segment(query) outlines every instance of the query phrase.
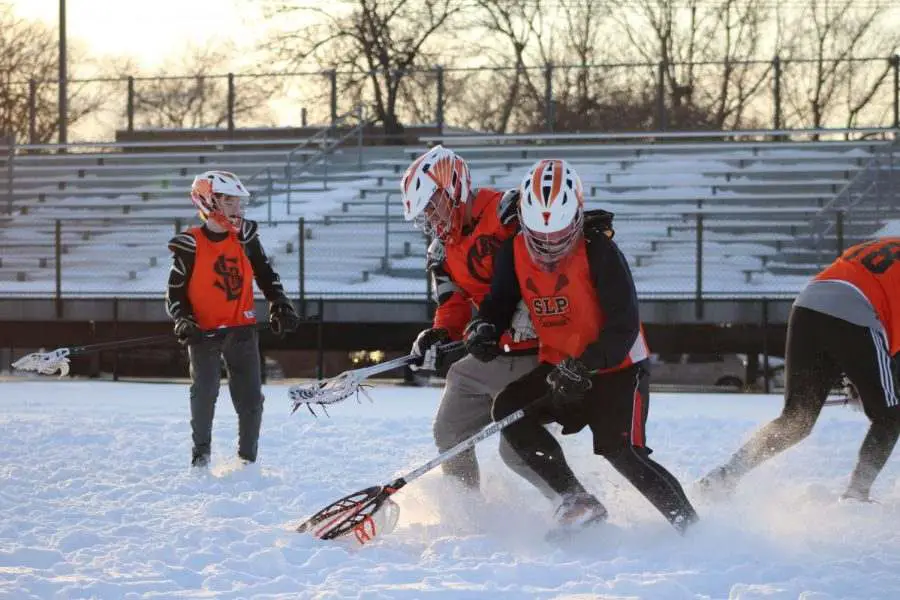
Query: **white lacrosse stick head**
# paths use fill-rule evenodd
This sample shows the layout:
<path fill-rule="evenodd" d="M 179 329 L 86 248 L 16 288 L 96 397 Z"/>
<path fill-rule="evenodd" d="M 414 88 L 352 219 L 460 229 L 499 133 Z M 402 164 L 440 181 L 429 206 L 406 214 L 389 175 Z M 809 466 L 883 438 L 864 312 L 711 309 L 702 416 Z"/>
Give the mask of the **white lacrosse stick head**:
<path fill-rule="evenodd" d="M 61 377 L 66 376 L 69 372 L 69 357 L 70 352 L 68 348 L 62 348 L 49 352 L 41 352 L 29 354 L 12 363 L 12 367 L 18 370 L 35 372 L 46 375 L 51 375 L 59 371 Z"/>
<path fill-rule="evenodd" d="M 357 371 L 348 371 L 330 379 L 309 384 L 294 386 L 289 389 L 289 395 L 293 404 L 292 412 L 296 411 L 300 406 L 305 405 L 311 409 L 311 405 L 316 404 L 323 406 L 339 402 L 359 392 L 363 393 L 367 398 L 371 399 L 361 385 L 367 375 Z"/>

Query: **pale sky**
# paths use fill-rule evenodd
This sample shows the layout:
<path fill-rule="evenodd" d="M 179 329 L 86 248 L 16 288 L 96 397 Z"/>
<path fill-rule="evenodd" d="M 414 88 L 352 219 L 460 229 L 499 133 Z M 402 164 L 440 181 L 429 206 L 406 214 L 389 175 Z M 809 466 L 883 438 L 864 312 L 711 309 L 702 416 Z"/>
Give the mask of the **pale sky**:
<path fill-rule="evenodd" d="M 260 15 L 263 2 L 248 2 L 244 0 L 66 0 L 66 14 L 67 36 L 70 42 L 77 40 L 96 58 L 106 55 L 133 57 L 139 65 L 149 69 L 163 62 L 165 58 L 190 45 L 215 44 L 218 39 L 229 39 L 239 46 L 251 47 L 263 30 Z M 15 13 L 25 18 L 41 20 L 56 28 L 58 23 L 59 0 L 10 0 Z"/>

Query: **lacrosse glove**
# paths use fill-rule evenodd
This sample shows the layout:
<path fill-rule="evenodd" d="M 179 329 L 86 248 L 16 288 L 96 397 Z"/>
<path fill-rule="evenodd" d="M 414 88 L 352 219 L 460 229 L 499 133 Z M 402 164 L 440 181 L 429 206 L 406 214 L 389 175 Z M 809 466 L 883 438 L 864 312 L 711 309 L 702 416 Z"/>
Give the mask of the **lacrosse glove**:
<path fill-rule="evenodd" d="M 500 354 L 499 341 L 499 336 L 494 325 L 483 319 L 475 319 L 468 324 L 463 334 L 466 350 L 477 359 L 483 362 L 489 362 L 495 359 Z"/>
<path fill-rule="evenodd" d="M 271 330 L 276 336 L 283 339 L 287 334 L 296 330 L 300 324 L 300 320 L 292 304 L 287 300 L 279 300 L 271 304 L 269 321 Z"/>
<path fill-rule="evenodd" d="M 591 372 L 580 360 L 573 358 L 566 358 L 555 367 L 547 376 L 546 380 L 550 389 L 549 402 L 549 410 L 561 422 L 567 416 L 574 412 L 580 412 L 583 399 L 586 393 L 592 387 Z"/>
<path fill-rule="evenodd" d="M 183 316 L 176 318 L 174 326 L 174 333 L 179 344 L 186 346 L 201 332 L 196 321 L 193 316 Z"/>
<path fill-rule="evenodd" d="M 442 368 L 442 354 L 439 350 L 440 345 L 450 340 L 449 332 L 445 329 L 441 328 L 432 328 L 421 331 L 413 343 L 410 353 L 415 358 L 415 362 L 410 364 L 411 370 L 436 371 Z"/>

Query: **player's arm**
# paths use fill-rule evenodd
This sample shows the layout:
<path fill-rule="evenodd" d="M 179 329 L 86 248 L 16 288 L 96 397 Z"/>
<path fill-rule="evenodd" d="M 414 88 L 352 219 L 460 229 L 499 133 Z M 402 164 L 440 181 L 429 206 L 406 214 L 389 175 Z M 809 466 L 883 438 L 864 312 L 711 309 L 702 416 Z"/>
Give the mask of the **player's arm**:
<path fill-rule="evenodd" d="M 289 302 L 284 291 L 279 275 L 274 269 L 263 247 L 258 234 L 258 225 L 255 221 L 243 220 L 239 238 L 252 267 L 254 278 L 259 288 L 270 303 Z"/>
<path fill-rule="evenodd" d="M 490 294 L 484 299 L 479 307 L 477 318 L 491 323 L 498 332 L 506 331 L 510 326 L 513 316 L 522 297 L 515 269 L 514 254 L 514 243 L 515 235 L 505 241 L 498 250 L 494 258 L 494 272 L 492 278 Z"/>
<path fill-rule="evenodd" d="M 620 364 L 627 356 L 640 332 L 640 325 L 637 296 L 634 281 L 626 259 L 613 241 L 602 236 L 591 241 L 588 247 L 588 259 L 600 306 L 606 319 L 597 340 L 588 346 L 580 358 L 590 370 L 613 368 Z"/>
<path fill-rule="evenodd" d="M 175 322 L 180 318 L 193 318 L 193 310 L 188 297 L 188 286 L 194 265 L 196 252 L 196 242 L 193 236 L 187 233 L 179 233 L 169 241 L 168 248 L 173 254 L 173 260 L 168 279 L 166 294 L 166 312 Z"/>
<path fill-rule="evenodd" d="M 432 328 L 447 330 L 450 340 L 458 340 L 462 338 L 462 333 L 472 314 L 472 306 L 462 290 L 458 287 L 445 267 L 445 253 L 443 244 L 437 238 L 428 247 L 426 267 L 432 282 L 433 296 L 437 306 L 433 321 Z"/>

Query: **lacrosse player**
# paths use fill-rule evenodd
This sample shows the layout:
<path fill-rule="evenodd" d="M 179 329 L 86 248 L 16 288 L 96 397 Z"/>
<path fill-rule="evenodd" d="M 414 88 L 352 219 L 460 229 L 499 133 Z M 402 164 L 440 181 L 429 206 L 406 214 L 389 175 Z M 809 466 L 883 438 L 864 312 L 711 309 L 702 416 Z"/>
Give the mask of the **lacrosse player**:
<path fill-rule="evenodd" d="M 194 178 L 190 196 L 204 225 L 190 228 L 171 239 L 168 246 L 173 255 L 166 296 L 166 311 L 175 322 L 174 332 L 179 342 L 188 347 L 191 379 L 190 398 L 191 422 L 193 442 L 191 466 L 204 467 L 209 463 L 214 410 L 219 390 L 221 367 L 220 357 L 224 357 L 229 377 L 229 388 L 239 423 L 238 456 L 244 463 L 256 462 L 263 406 L 257 331 L 251 328 L 231 332 L 222 337 L 198 341 L 194 339 L 197 332 L 256 323 L 252 276 L 269 302 L 270 325 L 273 332 L 281 336 L 298 328 L 299 319 L 261 245 L 256 222 L 242 218 L 241 199 L 249 197 L 248 191 L 234 174 L 223 171 L 208 171 Z"/>
<path fill-rule="evenodd" d="M 784 404 L 782 414 L 761 429 L 723 465 L 713 470 L 699 482 L 700 489 L 712 496 L 729 495 L 747 472 L 804 439 L 811 431 L 825 403 L 830 390 L 845 373 L 855 390 L 871 425 L 859 451 L 858 461 L 841 500 L 869 502 L 871 487 L 891 454 L 900 434 L 900 398 L 898 394 L 898 355 L 900 345 L 900 238 L 884 238 L 853 246 L 812 280 L 795 300 L 788 322 L 786 350 Z"/>
<path fill-rule="evenodd" d="M 625 258 L 612 240 L 611 215 L 602 211 L 584 216 L 582 183 L 573 168 L 562 160 L 541 160 L 532 168 L 520 185 L 519 217 L 521 232 L 507 241 L 497 255 L 491 292 L 481 303 L 477 317 L 467 327 L 464 335 L 469 353 L 478 360 L 494 361 L 499 352 L 500 332 L 506 329 L 517 306 L 524 298 L 540 343 L 540 364 L 512 381 L 494 400 L 493 417 L 497 421 L 527 406 L 525 417 L 502 430 L 502 436 L 526 465 L 562 498 L 556 514 L 560 529 L 576 528 L 607 519 L 607 510 L 599 500 L 585 489 L 568 465 L 560 445 L 542 424 L 555 421 L 563 425 L 564 436 L 591 426 L 594 453 L 603 456 L 651 502 L 680 533 L 698 518 L 677 479 L 652 459 L 644 437 L 648 409 L 648 380 L 645 366 L 649 353 L 641 328 L 635 286 Z"/>
<path fill-rule="evenodd" d="M 443 342 L 462 339 L 463 330 L 480 302 L 489 291 L 496 249 L 517 231 L 517 191 L 502 192 L 488 188 L 472 189 L 468 164 L 453 151 L 437 145 L 413 161 L 402 178 L 401 186 L 404 217 L 434 239 L 427 251 L 427 269 L 430 273 L 438 306 L 431 327 L 421 332 L 414 341 L 411 353 L 420 359 L 413 368 L 431 372 L 442 370 L 454 357 L 441 355 L 439 348 Z M 442 453 L 490 423 L 493 398 L 510 382 L 537 366 L 536 345 L 527 310 L 521 310 L 513 324 L 502 336 L 503 352 L 491 366 L 469 356 L 454 362 L 447 373 L 446 384 L 433 424 L 433 435 L 437 447 Z M 442 465 L 444 472 L 471 488 L 479 488 L 480 476 L 475 450 L 469 450 Z M 500 454 L 509 466 L 526 477 L 522 463 L 506 444 L 501 443 Z"/>

